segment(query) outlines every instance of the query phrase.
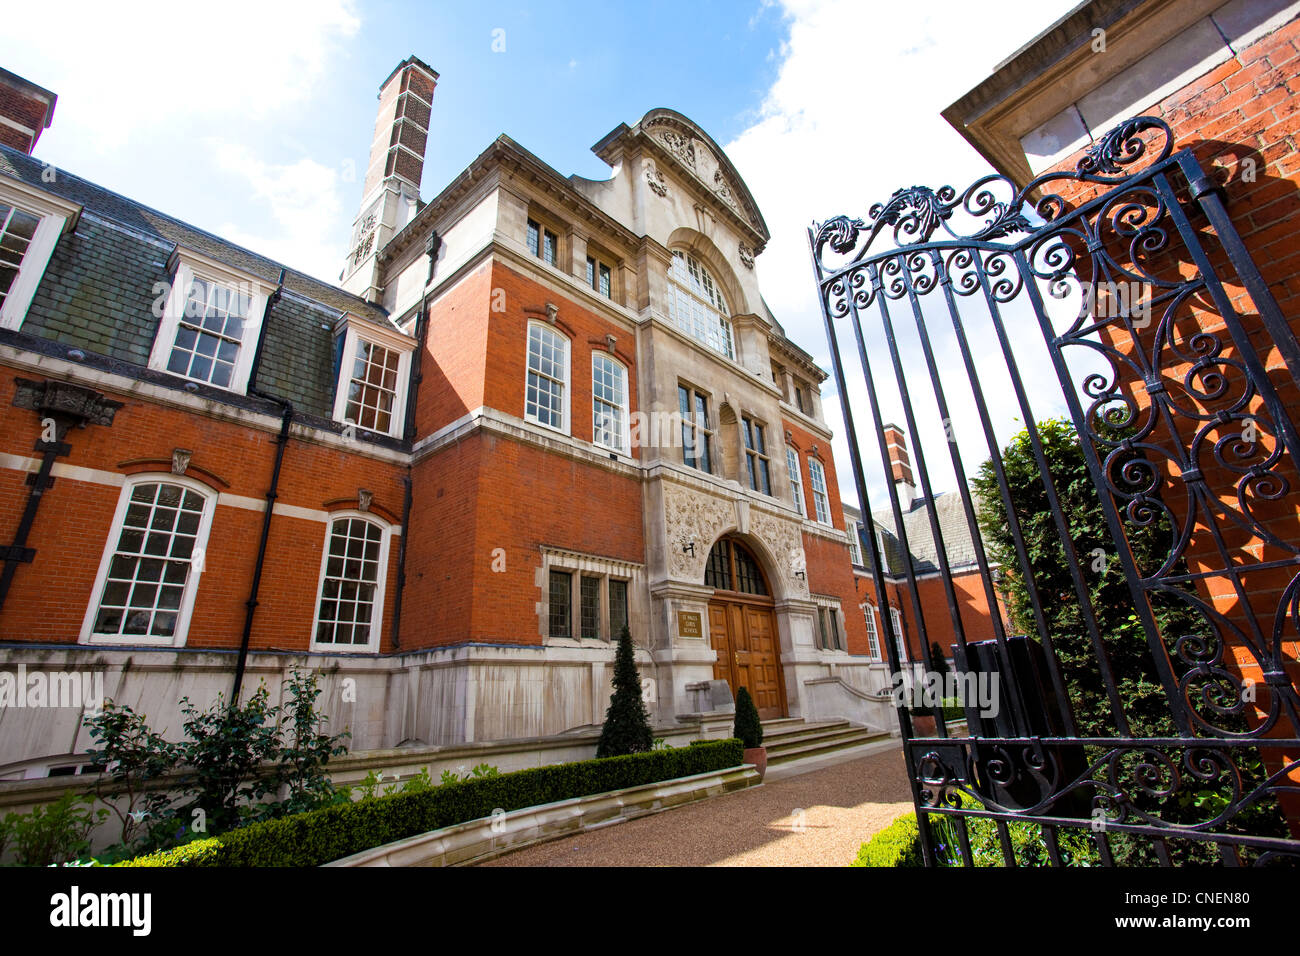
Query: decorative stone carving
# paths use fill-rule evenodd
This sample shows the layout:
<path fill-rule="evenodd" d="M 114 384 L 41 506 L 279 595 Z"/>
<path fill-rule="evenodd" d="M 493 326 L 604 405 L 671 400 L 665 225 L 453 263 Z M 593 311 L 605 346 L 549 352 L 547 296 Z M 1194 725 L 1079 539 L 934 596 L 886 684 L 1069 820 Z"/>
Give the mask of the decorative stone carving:
<path fill-rule="evenodd" d="M 547 302 L 545 307 L 548 324 L 555 325 L 558 317 L 558 306 L 551 302 Z"/>
<path fill-rule="evenodd" d="M 192 457 L 193 452 L 187 449 L 175 448 L 172 454 L 172 462 L 171 469 L 173 474 L 184 476 Z"/>
<path fill-rule="evenodd" d="M 86 387 L 58 381 L 35 381 L 17 378 L 13 406 L 36 411 L 43 415 L 58 416 L 78 424 L 84 423 L 111 426 L 116 412 L 123 404 Z"/>
<path fill-rule="evenodd" d="M 737 527 L 739 512 L 738 503 L 687 489 L 671 483 L 664 483 L 664 501 L 668 548 L 667 563 L 670 577 L 702 584 L 710 545 L 723 533 Z M 775 517 L 756 508 L 748 507 L 747 532 L 761 542 L 777 566 L 772 572 L 780 577 L 785 594 L 807 597 L 809 593 L 807 580 L 796 577 L 795 571 L 807 569 L 798 522 Z M 683 552 L 682 542 L 695 542 L 694 553 Z"/>
<path fill-rule="evenodd" d="M 736 172 L 724 156 L 714 153 L 703 133 L 677 118 L 665 115 L 656 115 L 646 121 L 644 129 L 660 143 L 677 160 L 697 177 L 703 185 L 756 229 L 763 230 L 761 217 L 745 196 L 745 191 L 739 185 Z M 647 180 L 651 176 L 647 169 Z"/>
<path fill-rule="evenodd" d="M 785 582 L 788 593 L 808 597 L 809 590 L 806 578 L 798 578 L 794 572 L 807 569 L 801 535 L 796 522 L 789 520 L 776 518 L 765 512 L 753 508 L 750 519 L 751 533 L 765 544 L 780 565 L 776 570 Z"/>
<path fill-rule="evenodd" d="M 694 170 L 696 161 L 695 146 L 694 140 L 688 135 L 669 129 L 664 129 L 659 134 L 659 138 L 664 145 L 686 165 Z"/>
<path fill-rule="evenodd" d="M 738 204 L 720 168 L 714 172 L 713 185 L 715 191 L 723 200 L 734 208 L 738 208 Z"/>
<path fill-rule="evenodd" d="M 712 542 L 734 522 L 734 510 L 727 501 L 705 494 L 690 491 L 670 483 L 664 483 L 665 515 L 668 547 L 667 563 L 670 576 L 702 584 L 709 549 Z M 694 554 L 683 551 L 683 542 L 695 542 Z"/>
<path fill-rule="evenodd" d="M 647 183 L 651 190 L 661 197 L 667 196 L 667 186 L 663 175 L 657 168 L 653 161 L 647 159 L 644 168 L 644 175 Z"/>
<path fill-rule="evenodd" d="M 752 251 L 745 242 L 739 243 L 739 257 L 743 265 L 747 268 L 752 270 L 754 267 L 754 255 Z"/>
<path fill-rule="evenodd" d="M 368 489 L 358 489 L 358 510 L 362 512 L 369 512 L 373 498 L 373 492 Z"/>

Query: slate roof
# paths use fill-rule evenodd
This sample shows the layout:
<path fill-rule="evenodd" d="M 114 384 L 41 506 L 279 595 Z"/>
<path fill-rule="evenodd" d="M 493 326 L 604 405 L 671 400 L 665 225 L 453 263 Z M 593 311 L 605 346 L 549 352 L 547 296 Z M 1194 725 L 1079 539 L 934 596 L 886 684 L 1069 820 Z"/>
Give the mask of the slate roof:
<path fill-rule="evenodd" d="M 52 354 L 66 354 L 72 347 L 109 359 L 118 371 L 124 363 L 135 376 L 182 388 L 185 380 L 146 369 L 159 322 L 154 313 L 157 283 L 168 283 L 167 259 L 178 244 L 273 284 L 285 268 L 284 292 L 269 315 L 257 383 L 259 390 L 290 400 L 300 412 L 326 420 L 331 418 L 335 383 L 333 322 L 345 311 L 387 328 L 394 328 L 385 311 L 356 296 L 83 179 L 60 168 L 50 183 L 42 180 L 43 162 L 0 144 L 0 174 L 79 204 L 84 209 L 74 231 L 61 237 L 32 302 L 18 338 L 34 337 L 63 347 Z M 257 404 L 225 390 L 202 388 L 203 394 L 240 405 Z"/>
<path fill-rule="evenodd" d="M 954 492 L 940 493 L 934 500 L 933 507 L 950 566 L 954 571 L 975 566 L 976 562 L 974 546 L 960 496 Z M 939 572 L 938 553 L 930 523 L 930 504 L 918 497 L 910 510 L 903 513 L 903 522 L 916 574 Z M 907 571 L 900 541 L 891 510 L 873 511 L 875 526 L 884 531 L 887 573 L 891 576 L 903 576 Z M 846 520 L 862 522 L 861 510 L 844 503 L 843 508 Z M 864 563 L 870 568 L 870 550 L 864 526 L 861 544 Z M 972 495 L 977 510 L 979 506 L 979 496 Z"/>

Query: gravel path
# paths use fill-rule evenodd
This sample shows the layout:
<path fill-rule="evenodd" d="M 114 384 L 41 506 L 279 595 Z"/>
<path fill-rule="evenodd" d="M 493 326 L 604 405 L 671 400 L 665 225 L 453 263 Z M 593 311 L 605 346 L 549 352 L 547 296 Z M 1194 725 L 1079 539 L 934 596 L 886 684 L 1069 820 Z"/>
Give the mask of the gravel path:
<path fill-rule="evenodd" d="M 854 859 L 861 843 L 912 807 L 901 750 L 896 748 L 646 817 L 527 848 L 480 865 L 487 866 L 844 866 Z"/>

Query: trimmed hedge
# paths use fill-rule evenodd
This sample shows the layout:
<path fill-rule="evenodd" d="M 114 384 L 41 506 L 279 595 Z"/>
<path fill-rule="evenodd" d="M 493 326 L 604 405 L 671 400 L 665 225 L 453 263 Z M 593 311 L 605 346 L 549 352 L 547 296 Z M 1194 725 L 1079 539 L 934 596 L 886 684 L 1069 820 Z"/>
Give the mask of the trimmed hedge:
<path fill-rule="evenodd" d="M 118 866 L 255 866 L 315 866 L 422 833 L 490 816 L 497 808 L 509 811 L 740 766 L 744 750 L 738 738 L 679 748 L 542 767 L 445 784 L 426 791 L 379 797 L 257 823 L 169 850 L 125 861 Z"/>
<path fill-rule="evenodd" d="M 915 813 L 909 813 L 895 819 L 890 825 L 861 846 L 857 858 L 849 865 L 857 867 L 921 867 L 922 863 L 919 842 L 919 833 Z"/>
<path fill-rule="evenodd" d="M 923 867 L 918 826 L 915 812 L 900 817 L 862 846 L 852 866 L 875 867 Z M 995 821 L 989 818 L 967 817 L 966 822 L 973 863 L 977 867 L 996 867 L 1005 865 Z M 1040 825 L 1027 822 L 1008 822 L 1008 833 L 1017 865 L 1024 867 L 1049 866 L 1050 862 Z M 1099 866 L 1099 854 L 1085 830 L 1063 827 L 1056 832 L 1063 863 L 1068 866 Z M 941 860 L 947 859 L 950 866 L 961 866 L 954 818 L 932 815 L 932 832 L 938 845 L 936 850 Z M 960 793 L 962 807 L 969 809 L 983 809 L 982 805 L 965 793 Z"/>

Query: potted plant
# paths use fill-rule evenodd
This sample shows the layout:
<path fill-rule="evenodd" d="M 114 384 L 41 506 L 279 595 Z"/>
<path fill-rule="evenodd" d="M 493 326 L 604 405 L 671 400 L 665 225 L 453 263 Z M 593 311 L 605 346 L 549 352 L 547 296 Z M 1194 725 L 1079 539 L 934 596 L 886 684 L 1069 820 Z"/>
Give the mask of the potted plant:
<path fill-rule="evenodd" d="M 767 753 L 763 743 L 763 730 L 757 709 L 746 687 L 742 686 L 737 693 L 733 736 L 741 740 L 745 749 L 743 759 L 745 763 L 754 765 L 762 779 L 765 774 L 767 763 Z"/>

